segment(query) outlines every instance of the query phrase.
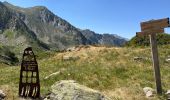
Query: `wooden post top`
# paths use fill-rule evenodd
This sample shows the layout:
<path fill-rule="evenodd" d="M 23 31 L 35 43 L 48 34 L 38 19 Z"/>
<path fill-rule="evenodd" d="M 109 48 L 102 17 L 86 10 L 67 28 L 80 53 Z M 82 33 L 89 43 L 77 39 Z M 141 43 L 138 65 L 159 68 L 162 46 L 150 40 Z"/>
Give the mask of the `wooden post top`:
<path fill-rule="evenodd" d="M 141 32 L 138 32 L 135 34 L 140 35 L 148 35 L 158 33 L 164 33 L 164 28 L 169 27 L 170 27 L 169 18 L 162 18 L 164 19 L 152 20 L 144 22 L 141 22 L 140 24 L 141 28 Z"/>

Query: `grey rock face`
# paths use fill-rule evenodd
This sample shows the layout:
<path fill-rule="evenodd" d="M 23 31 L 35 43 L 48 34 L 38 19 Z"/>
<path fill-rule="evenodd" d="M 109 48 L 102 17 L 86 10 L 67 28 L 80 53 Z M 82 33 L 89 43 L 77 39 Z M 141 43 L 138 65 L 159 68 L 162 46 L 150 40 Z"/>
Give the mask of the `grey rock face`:
<path fill-rule="evenodd" d="M 109 46 L 121 46 L 127 42 L 127 40 L 123 38 L 113 34 L 106 34 L 108 33 L 103 34 L 99 34 L 94 32 L 90 30 L 81 30 L 81 31 L 86 38 L 90 41 L 91 41 L 92 44 L 102 45 Z"/>
<path fill-rule="evenodd" d="M 89 88 L 85 86 L 79 84 L 72 80 L 63 80 L 59 82 L 57 82 L 53 85 L 51 87 L 52 91 L 51 89 L 51 93 L 49 97 L 47 98 L 45 98 L 45 100 L 49 100 L 47 99 L 54 100 L 110 100 L 110 99 L 104 96 L 104 95 L 97 91 Z"/>

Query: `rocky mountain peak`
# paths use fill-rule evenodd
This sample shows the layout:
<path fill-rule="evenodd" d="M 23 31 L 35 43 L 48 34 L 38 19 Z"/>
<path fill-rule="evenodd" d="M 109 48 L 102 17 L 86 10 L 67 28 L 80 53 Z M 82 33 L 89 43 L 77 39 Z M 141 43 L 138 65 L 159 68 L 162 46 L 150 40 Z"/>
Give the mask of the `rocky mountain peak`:
<path fill-rule="evenodd" d="M 1 43 L 0 45 L 11 47 L 13 50 L 17 50 L 17 52 L 21 52 L 25 47 L 30 46 L 39 50 L 50 50 L 48 49 L 55 50 L 61 50 L 65 49 L 79 45 L 84 45 L 88 44 L 89 45 L 93 44 L 106 45 L 108 44 L 112 46 L 119 46 L 125 42 L 127 42 L 125 40 L 113 37 L 108 39 L 106 36 L 99 34 L 87 29 L 88 30 L 83 30 L 79 29 L 72 25 L 70 23 L 56 15 L 47 8 L 43 6 L 38 6 L 26 8 L 19 7 L 11 4 L 7 2 L 0 2 L 0 39 Z"/>
<path fill-rule="evenodd" d="M 14 6 L 6 1 L 3 2 L 0 3 L 3 3 L 5 5 Z"/>

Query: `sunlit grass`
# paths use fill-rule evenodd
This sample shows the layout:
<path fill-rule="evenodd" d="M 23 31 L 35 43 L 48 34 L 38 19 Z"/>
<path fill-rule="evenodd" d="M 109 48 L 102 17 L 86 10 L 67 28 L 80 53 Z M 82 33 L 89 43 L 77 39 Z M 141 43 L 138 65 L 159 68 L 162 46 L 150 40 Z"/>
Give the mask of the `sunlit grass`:
<path fill-rule="evenodd" d="M 123 100 L 126 98 L 122 96 L 128 96 L 127 100 L 133 100 L 131 99 L 138 100 L 144 100 L 146 99 L 142 89 L 147 86 L 155 88 L 155 84 L 153 71 L 152 64 L 151 56 L 149 47 L 143 48 L 116 48 L 94 47 L 89 48 L 85 48 L 79 51 L 75 52 L 76 51 L 64 53 L 45 53 L 37 55 L 38 56 L 37 60 L 39 64 L 41 91 L 42 96 L 43 95 L 49 92 L 51 85 L 60 80 L 75 80 L 79 83 L 100 91 L 111 97 L 114 100 Z M 0 86 L 8 85 L 14 93 L 13 94 L 15 98 L 17 98 L 20 67 L 16 66 L 11 67 L 4 65 L 0 65 Z M 165 91 L 170 88 L 170 63 L 165 62 L 166 57 L 170 54 L 170 45 L 166 45 L 168 46 L 163 46 L 159 48 L 160 59 L 160 63 L 162 78 L 162 82 L 163 90 Z M 79 56 L 80 59 L 74 60 L 65 61 L 61 59 L 64 55 Z M 66 69 L 58 75 L 51 76 L 47 79 L 43 79 L 49 75 L 62 69 Z M 137 61 L 132 60 L 135 57 L 144 57 L 144 59 Z M 157 100 L 165 98 L 161 96 L 157 96 L 152 100 Z"/>

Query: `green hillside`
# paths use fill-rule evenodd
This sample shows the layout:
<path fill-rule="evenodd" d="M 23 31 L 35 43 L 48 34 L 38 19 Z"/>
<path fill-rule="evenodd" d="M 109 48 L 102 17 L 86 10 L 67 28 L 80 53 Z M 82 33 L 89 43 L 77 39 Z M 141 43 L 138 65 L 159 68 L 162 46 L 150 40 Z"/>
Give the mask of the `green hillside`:
<path fill-rule="evenodd" d="M 57 52 L 52 54 L 48 52 L 41 54 L 36 54 L 38 57 L 37 62 L 38 60 L 40 74 L 41 94 L 42 96 L 48 93 L 51 85 L 60 80 L 74 80 L 81 84 L 100 91 L 108 96 L 114 100 L 148 100 L 145 96 L 143 89 L 145 87 L 151 87 L 155 89 L 155 85 L 154 76 L 151 58 L 150 51 L 150 47 L 140 48 L 133 48 L 129 47 L 119 48 L 111 47 L 113 48 L 99 47 L 93 47 L 84 47 L 78 48 L 74 51 L 66 52 Z M 0 76 L 0 89 L 4 90 L 7 94 L 7 100 L 15 99 L 16 100 L 18 99 L 18 90 L 19 78 L 20 66 L 11 67 L 7 67 L 7 65 L 1 65 L 0 67 L 1 71 Z M 164 90 L 163 96 L 153 96 L 150 100 L 165 100 L 165 96 L 164 94 L 170 87 L 170 72 L 169 74 L 170 68 L 170 62 L 165 61 L 170 55 L 170 44 L 165 46 L 159 46 L 160 64 L 161 68 L 162 82 L 163 92 Z M 57 71 L 61 71 L 59 74 L 52 76 L 47 79 L 44 78 Z M 73 58 L 77 59 L 62 60 L 65 56 Z M 142 57 L 142 59 L 135 61 L 133 57 Z M 48 56 L 43 55 L 49 55 Z"/>
<path fill-rule="evenodd" d="M 145 46 L 149 46 L 150 44 L 149 36 L 143 36 L 139 35 L 141 36 L 136 36 L 131 39 L 131 40 L 127 42 L 126 46 L 134 46 L 135 47 L 140 46 L 144 47 Z M 163 33 L 165 34 L 157 34 L 157 44 L 160 45 L 165 45 L 170 44 L 170 34 L 169 34 Z"/>

